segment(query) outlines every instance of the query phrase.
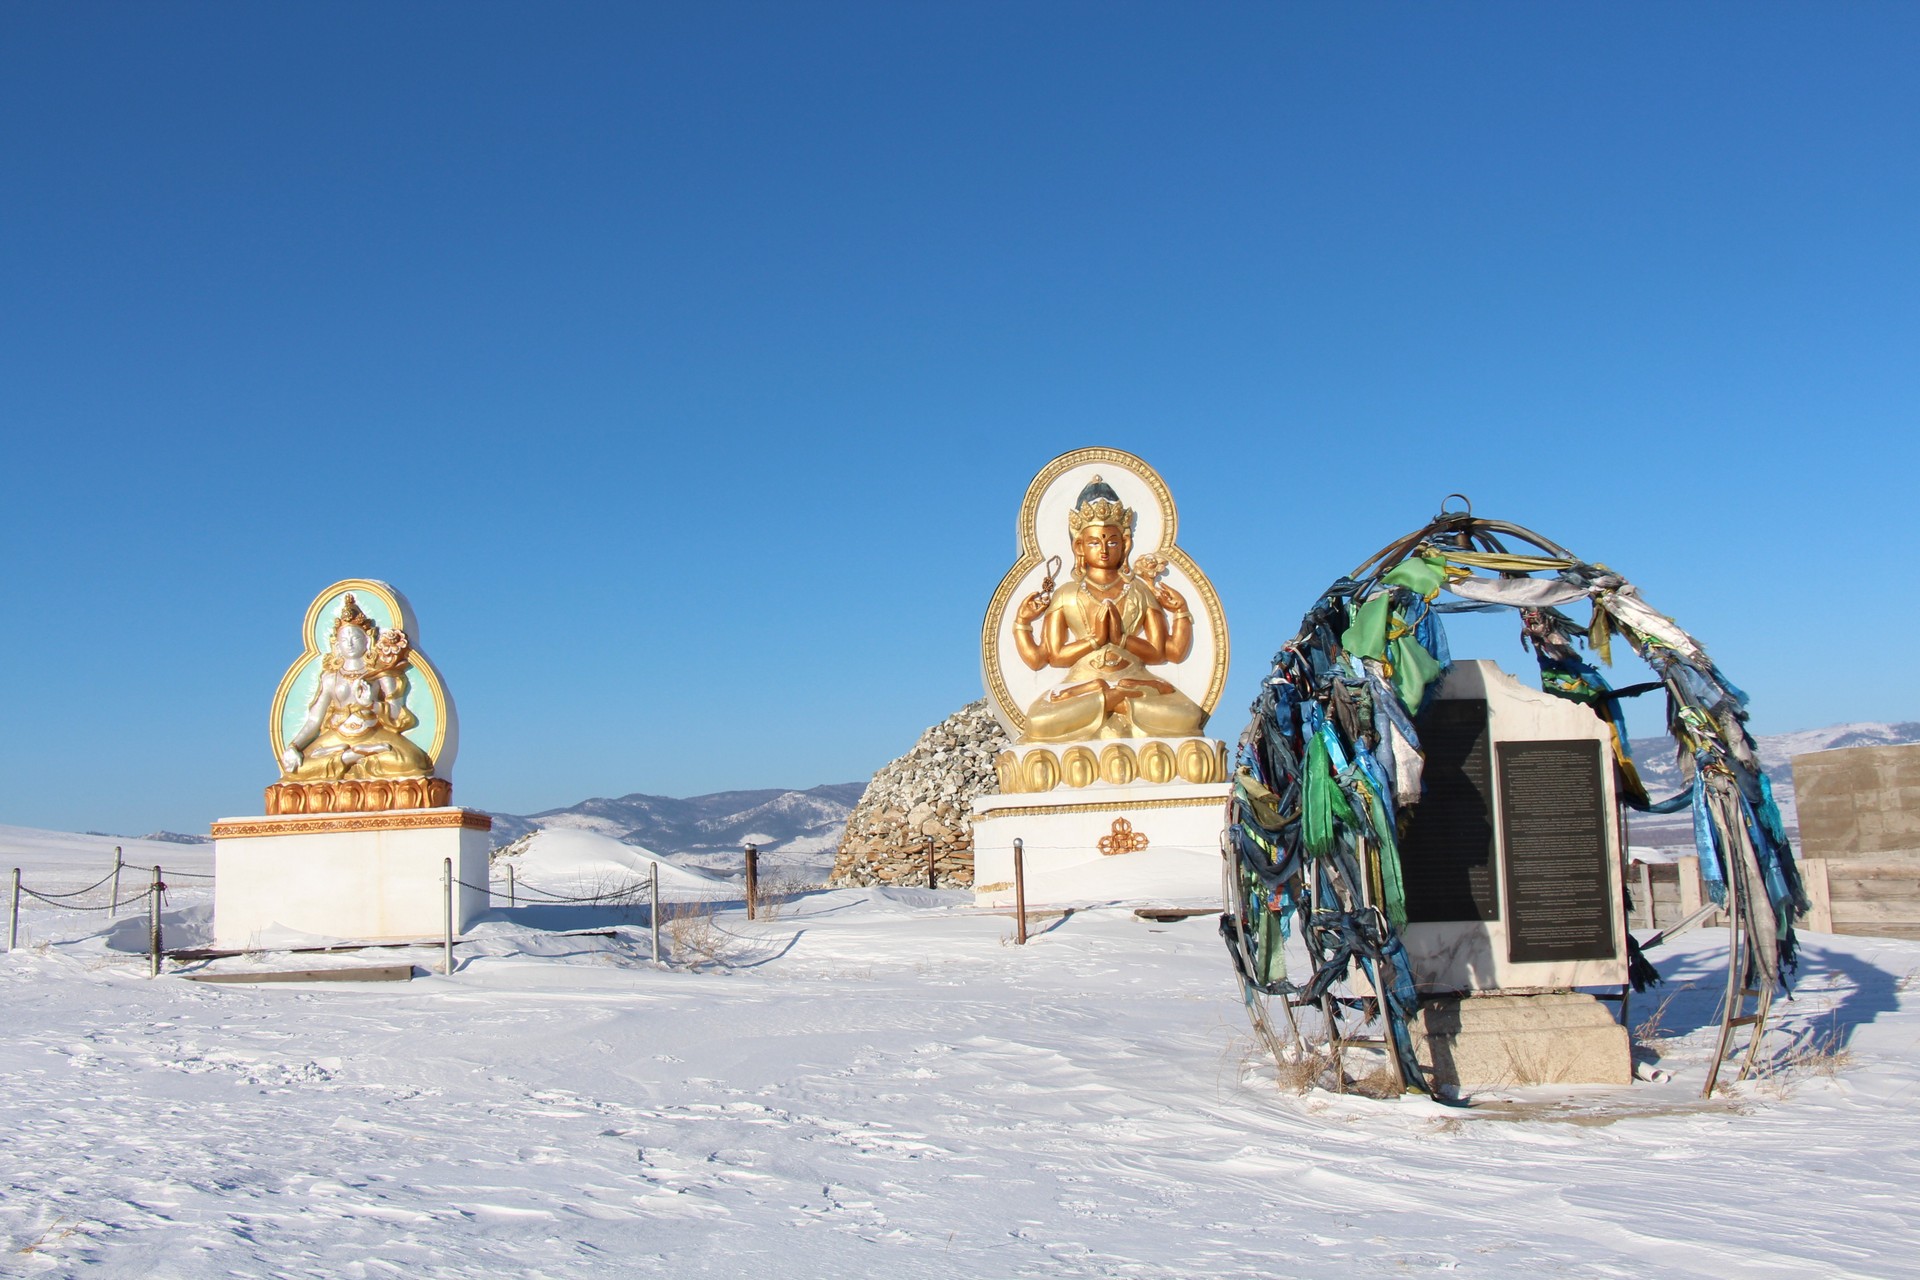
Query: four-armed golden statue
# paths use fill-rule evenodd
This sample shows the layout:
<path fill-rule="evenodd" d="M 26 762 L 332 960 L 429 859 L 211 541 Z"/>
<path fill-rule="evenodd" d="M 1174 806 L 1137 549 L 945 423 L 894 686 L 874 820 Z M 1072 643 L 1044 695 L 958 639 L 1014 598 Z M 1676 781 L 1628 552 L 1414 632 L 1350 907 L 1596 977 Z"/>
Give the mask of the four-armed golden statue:
<path fill-rule="evenodd" d="M 1229 656 L 1225 620 L 1212 585 L 1176 543 L 1177 513 L 1164 481 L 1142 459 L 1121 450 L 1089 447 L 1049 462 L 1030 484 L 1019 515 L 1019 556 L 988 605 L 981 632 L 982 672 L 992 711 L 1007 729 L 1013 745 L 995 760 L 1003 795 L 1107 784 L 1217 784 L 1226 778 L 1225 745 L 1203 736 L 1209 713 L 1223 692 Z"/>
<path fill-rule="evenodd" d="M 1102 477 L 1096 474 L 1082 489 L 1068 518 L 1074 562 L 1069 589 L 1057 592 L 1052 574 L 1016 608 L 1012 631 L 1016 652 L 1028 669 L 1068 668 L 1066 677 L 1028 706 L 1025 742 L 1062 742 L 1101 738 L 1188 737 L 1202 732 L 1207 716 L 1198 705 L 1169 682 L 1149 673 L 1149 665 L 1184 663 L 1193 649 L 1193 618 L 1183 595 L 1163 581 L 1168 563 L 1159 555 L 1142 556 L 1127 570 L 1136 516 Z"/>

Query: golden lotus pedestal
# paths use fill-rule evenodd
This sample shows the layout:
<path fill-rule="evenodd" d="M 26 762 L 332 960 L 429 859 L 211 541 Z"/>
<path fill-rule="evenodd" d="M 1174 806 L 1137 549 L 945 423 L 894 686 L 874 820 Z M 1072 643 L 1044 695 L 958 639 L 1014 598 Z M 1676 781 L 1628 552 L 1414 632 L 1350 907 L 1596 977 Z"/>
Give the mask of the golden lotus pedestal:
<path fill-rule="evenodd" d="M 387 780 L 281 781 L 265 787 L 265 811 L 268 816 L 360 813 L 443 808 L 451 805 L 452 781 L 438 776 Z"/>
<path fill-rule="evenodd" d="M 1199 737 L 1098 740 L 1068 743 L 1023 743 L 1002 751 L 994 761 L 1001 794 L 1027 794 L 1083 790 L 1101 783 L 1120 787 L 1141 782 L 1149 785 L 1222 783 L 1229 781 L 1226 746 L 1221 741 Z"/>
<path fill-rule="evenodd" d="M 1028 906 L 1130 902 L 1206 906 L 1221 902 L 1221 839 L 1231 792 L 1225 744 L 1209 738 L 1104 740 L 1067 744 L 1023 744 L 1007 749 L 996 761 L 1002 793 L 977 799 L 973 806 L 976 903 L 997 908 L 1015 902 L 1013 842 L 1020 841 Z"/>
<path fill-rule="evenodd" d="M 444 870 L 450 859 L 453 873 L 453 928 L 458 933 L 487 910 L 491 817 L 471 809 L 439 808 L 316 815 L 268 815 L 220 820 L 211 827 L 215 845 L 214 923 L 217 947 L 268 950 L 317 940 L 392 941 L 439 938 L 446 925 L 447 893 Z"/>

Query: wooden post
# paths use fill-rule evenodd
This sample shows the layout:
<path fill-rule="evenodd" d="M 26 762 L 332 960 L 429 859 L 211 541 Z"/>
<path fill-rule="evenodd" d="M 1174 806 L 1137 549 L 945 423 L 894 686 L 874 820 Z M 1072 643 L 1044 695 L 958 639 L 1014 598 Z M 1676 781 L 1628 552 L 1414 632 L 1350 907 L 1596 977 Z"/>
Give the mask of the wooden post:
<path fill-rule="evenodd" d="M 1025 945 L 1027 941 L 1027 922 L 1024 887 L 1023 840 L 1017 837 L 1013 842 L 1013 859 L 1016 900 L 1016 945 Z"/>
<path fill-rule="evenodd" d="M 1638 904 L 1645 928 L 1655 928 L 1659 925 L 1654 894 L 1651 865 L 1643 862 L 1638 864 L 1639 871 L 1638 884 L 1642 901 Z"/>
<path fill-rule="evenodd" d="M 157 864 L 153 867 L 149 891 L 150 963 L 150 977 L 156 977 L 160 975 L 163 945 L 161 910 L 161 895 L 164 888 L 161 866 Z"/>
<path fill-rule="evenodd" d="M 517 906 L 517 889 L 514 865 L 510 861 L 507 870 L 507 874 L 509 890 L 509 904 L 510 908 Z"/>
<path fill-rule="evenodd" d="M 650 862 L 649 888 L 650 904 L 650 927 L 652 960 L 657 963 L 660 958 L 660 940 L 659 928 L 660 905 L 659 890 L 658 861 Z"/>
<path fill-rule="evenodd" d="M 21 869 L 16 867 L 12 872 L 12 892 L 9 937 L 7 949 L 9 952 L 17 948 L 19 909 L 21 891 Z"/>
<path fill-rule="evenodd" d="M 745 868 L 745 889 L 747 916 L 750 921 L 756 919 L 757 899 L 757 846 L 751 842 L 744 846 Z"/>
<path fill-rule="evenodd" d="M 927 839 L 927 887 L 931 890 L 937 888 L 936 877 L 936 866 L 935 837 L 929 835 Z"/>
<path fill-rule="evenodd" d="M 1680 918 L 1684 921 L 1708 901 L 1697 855 L 1685 855 L 1677 861 Z"/>
<path fill-rule="evenodd" d="M 117 917 L 123 860 L 122 847 L 115 846 L 115 861 L 112 878 L 112 889 L 110 901 L 110 919 Z"/>
<path fill-rule="evenodd" d="M 1799 863 L 1804 888 L 1811 905 L 1803 926 L 1810 931 L 1834 933 L 1828 861 L 1824 859 L 1806 859 Z"/>
<path fill-rule="evenodd" d="M 454 908 L 453 903 L 454 880 L 451 857 L 443 859 L 444 905 L 443 974 L 450 975 L 453 967 L 452 957 Z"/>

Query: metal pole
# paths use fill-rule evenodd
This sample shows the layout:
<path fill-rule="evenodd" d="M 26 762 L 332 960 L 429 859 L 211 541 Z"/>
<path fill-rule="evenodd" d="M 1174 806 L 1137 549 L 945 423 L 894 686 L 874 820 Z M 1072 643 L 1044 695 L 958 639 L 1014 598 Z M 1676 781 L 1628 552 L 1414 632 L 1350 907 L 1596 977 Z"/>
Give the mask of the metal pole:
<path fill-rule="evenodd" d="M 122 847 L 115 846 L 115 862 L 113 870 L 110 918 L 116 918 L 118 909 L 121 878 L 123 863 Z"/>
<path fill-rule="evenodd" d="M 17 867 L 12 870 L 12 893 L 8 951 L 16 949 L 17 945 L 19 910 L 21 891 L 21 870 Z"/>
<path fill-rule="evenodd" d="M 453 923 L 454 913 L 453 898 L 454 882 L 451 857 L 443 859 L 443 874 L 445 893 L 443 974 L 450 975 L 452 971 Z"/>
<path fill-rule="evenodd" d="M 1016 897 L 1016 945 L 1025 945 L 1027 941 L 1027 921 L 1024 886 L 1023 841 L 1017 837 L 1013 842 L 1014 877 Z"/>
<path fill-rule="evenodd" d="M 650 925 L 652 960 L 657 963 L 660 958 L 660 943 L 659 924 L 660 908 L 658 862 L 651 862 L 649 881 L 650 905 Z"/>
<path fill-rule="evenodd" d="M 747 916 L 750 921 L 756 919 L 757 899 L 757 860 L 758 850 L 755 844 L 749 843 L 744 846 L 745 866 L 745 885 Z"/>
<path fill-rule="evenodd" d="M 507 875 L 509 890 L 509 907 L 517 907 L 517 892 L 515 872 L 514 866 L 510 862 L 507 868 Z"/>
<path fill-rule="evenodd" d="M 928 882 L 927 886 L 930 890 L 937 888 L 935 858 L 935 837 L 929 835 L 927 839 L 927 870 Z"/>
<path fill-rule="evenodd" d="M 164 888 L 161 865 L 157 864 L 153 867 L 149 891 L 150 963 L 150 977 L 158 977 L 161 971 L 163 945 L 161 911 L 161 895 Z"/>

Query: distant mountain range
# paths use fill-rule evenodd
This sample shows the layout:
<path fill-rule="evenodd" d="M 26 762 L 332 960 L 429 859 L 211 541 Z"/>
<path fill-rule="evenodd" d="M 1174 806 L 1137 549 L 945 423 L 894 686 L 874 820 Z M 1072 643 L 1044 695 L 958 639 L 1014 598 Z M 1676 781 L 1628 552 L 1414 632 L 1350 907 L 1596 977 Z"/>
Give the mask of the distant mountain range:
<path fill-rule="evenodd" d="M 851 809 L 867 784 L 857 781 L 797 791 L 768 790 L 725 792 L 683 799 L 637 794 L 614 799 L 599 798 L 525 817 L 495 814 L 495 844 L 505 844 L 540 827 L 569 827 L 591 830 L 674 857 L 677 863 L 725 874 L 738 874 L 742 843 L 754 841 L 765 855 L 825 876 Z M 1793 756 L 1841 747 L 1920 743 L 1920 722 L 1843 724 L 1758 738 L 1757 744 L 1791 838 L 1798 837 L 1791 764 Z M 1672 742 L 1663 736 L 1631 740 L 1637 766 L 1655 799 L 1677 792 L 1682 782 Z M 1691 815 L 1683 813 L 1664 816 L 1630 815 L 1630 842 L 1657 847 L 1692 846 Z"/>
<path fill-rule="evenodd" d="M 673 857 L 681 865 L 730 875 L 739 873 L 742 845 L 753 841 L 769 859 L 792 865 L 793 871 L 825 878 L 850 812 L 867 786 L 864 781 L 819 786 L 804 791 L 772 789 L 731 791 L 681 798 L 636 793 L 617 798 L 596 798 L 530 815 L 494 814 L 494 844 L 503 846 L 542 827 L 585 829 Z M 1757 743 L 1790 836 L 1798 842 L 1797 818 L 1790 764 L 1795 755 L 1852 746 L 1920 743 L 1920 722 L 1866 722 L 1760 737 Z M 1656 800 L 1677 793 L 1682 781 L 1672 742 L 1663 736 L 1631 740 L 1637 768 Z M 1630 843 L 1658 847 L 1691 846 L 1691 816 L 1682 814 L 1630 817 Z M 206 836 L 156 832 L 140 838 L 181 843 L 205 843 Z"/>
<path fill-rule="evenodd" d="M 743 844 L 753 842 L 768 859 L 794 865 L 794 870 L 825 877 L 851 809 L 866 788 L 865 781 L 818 786 L 804 791 L 770 789 L 720 792 L 685 799 L 636 793 L 617 798 L 592 798 L 569 807 L 528 815 L 494 814 L 493 840 L 503 846 L 537 829 L 553 827 L 589 830 L 663 854 L 672 854 L 677 865 L 737 875 L 741 865 Z"/>

